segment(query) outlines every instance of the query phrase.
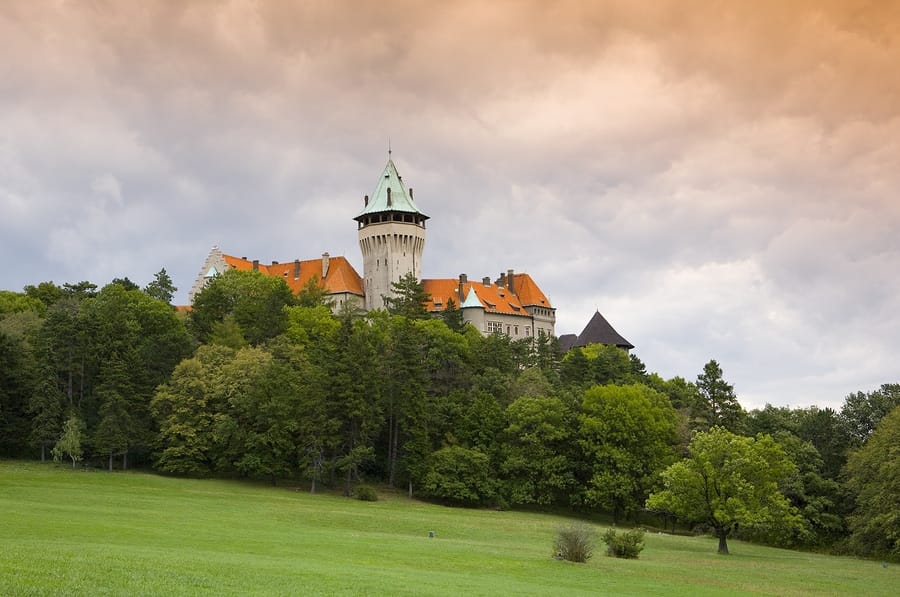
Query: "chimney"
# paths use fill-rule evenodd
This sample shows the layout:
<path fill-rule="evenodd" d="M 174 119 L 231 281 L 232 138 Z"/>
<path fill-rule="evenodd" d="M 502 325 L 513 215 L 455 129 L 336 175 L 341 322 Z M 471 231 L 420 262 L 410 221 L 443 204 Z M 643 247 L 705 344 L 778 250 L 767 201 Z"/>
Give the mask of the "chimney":
<path fill-rule="evenodd" d="M 277 261 L 273 260 L 272 263 L 272 265 L 277 265 L 280 263 Z"/>
<path fill-rule="evenodd" d="M 409 191 L 409 195 L 411 202 L 413 199 L 413 190 L 411 187 L 407 190 Z"/>
<path fill-rule="evenodd" d="M 489 287 L 491 286 L 491 282 L 490 277 L 484 277 L 482 281 L 482 282 L 485 287 Z"/>
<path fill-rule="evenodd" d="M 300 275 L 300 263 L 299 259 L 295 259 L 294 262 L 294 268 L 293 270 L 294 280 L 298 280 Z"/>
<path fill-rule="evenodd" d="M 514 270 L 510 268 L 507 272 L 507 285 L 508 289 L 511 294 L 515 294 L 514 281 Z"/>
<path fill-rule="evenodd" d="M 328 252 L 324 252 L 322 255 L 322 279 L 324 280 L 328 273 L 330 262 L 330 257 Z"/>
<path fill-rule="evenodd" d="M 254 271 L 258 271 L 259 269 L 259 260 L 253 260 L 252 263 L 252 268 Z"/>
<path fill-rule="evenodd" d="M 389 186 L 387 189 L 387 206 L 390 207 L 392 206 L 392 194 L 391 189 Z"/>
<path fill-rule="evenodd" d="M 506 274 L 502 271 L 499 278 L 497 282 L 497 285 L 502 288 L 506 286 Z"/>
<path fill-rule="evenodd" d="M 463 294 L 464 292 L 464 286 L 467 282 L 467 274 L 459 274 L 458 297 L 458 305 L 460 305 L 464 302 L 465 298 Z"/>
<path fill-rule="evenodd" d="M 367 208 L 369 201 L 369 197 L 370 196 L 366 195 L 364 197 L 364 206 L 366 206 Z"/>

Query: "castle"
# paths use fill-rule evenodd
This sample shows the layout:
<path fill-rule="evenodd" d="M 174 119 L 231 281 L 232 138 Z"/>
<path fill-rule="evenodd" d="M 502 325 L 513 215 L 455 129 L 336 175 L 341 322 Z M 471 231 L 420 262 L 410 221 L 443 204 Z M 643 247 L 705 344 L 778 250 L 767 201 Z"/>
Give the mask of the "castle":
<path fill-rule="evenodd" d="M 466 274 L 446 279 L 421 279 L 421 262 L 425 244 L 427 216 L 415 205 L 412 188 L 406 188 L 389 153 L 389 159 L 371 197 L 365 195 L 363 209 L 356 217 L 359 244 L 363 258 L 363 274 L 362 278 L 346 258 L 323 253 L 320 259 L 265 263 L 222 253 L 217 246 L 212 248 L 189 294 L 190 303 L 211 279 L 229 269 L 256 270 L 265 274 L 282 278 L 295 294 L 316 276 L 337 310 L 347 302 L 367 311 L 384 308 L 384 296 L 393 296 L 392 285 L 409 272 L 414 274 L 431 298 L 426 306 L 429 312 L 438 315 L 453 304 L 460 309 L 463 320 L 485 334 L 502 333 L 513 339 L 529 338 L 544 335 L 555 335 L 555 309 L 530 275 L 509 270 L 500 274 L 496 281 L 487 276 L 478 281 L 469 281 Z"/>

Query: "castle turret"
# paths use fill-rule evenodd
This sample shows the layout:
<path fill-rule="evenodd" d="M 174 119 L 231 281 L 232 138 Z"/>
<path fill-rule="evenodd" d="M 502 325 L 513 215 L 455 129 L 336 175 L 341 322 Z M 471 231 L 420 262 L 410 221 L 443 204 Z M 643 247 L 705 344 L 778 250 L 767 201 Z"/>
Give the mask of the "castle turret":
<path fill-rule="evenodd" d="M 421 279 L 421 262 L 425 241 L 425 222 L 429 217 L 418 209 L 413 201 L 412 189 L 407 190 L 390 156 L 372 196 L 364 198 L 364 211 L 354 218 L 358 224 L 358 237 L 363 259 L 363 275 L 365 282 L 366 310 L 384 308 L 383 296 L 393 296 L 390 286 L 411 271 L 417 279 Z"/>

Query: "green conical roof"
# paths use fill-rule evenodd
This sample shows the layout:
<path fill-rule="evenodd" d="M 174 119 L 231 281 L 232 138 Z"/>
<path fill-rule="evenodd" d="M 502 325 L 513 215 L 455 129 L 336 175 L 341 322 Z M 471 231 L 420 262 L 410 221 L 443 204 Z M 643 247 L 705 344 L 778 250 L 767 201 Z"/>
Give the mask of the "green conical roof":
<path fill-rule="evenodd" d="M 418 209 L 404 185 L 393 161 L 389 159 L 375 189 L 363 211 L 357 217 L 367 214 L 392 211 L 418 214 L 425 218 L 429 218 Z"/>
<path fill-rule="evenodd" d="M 474 289 L 470 288 L 466 298 L 464 302 L 460 305 L 460 309 L 477 307 L 478 308 L 484 309 L 484 308 L 477 296 Z"/>

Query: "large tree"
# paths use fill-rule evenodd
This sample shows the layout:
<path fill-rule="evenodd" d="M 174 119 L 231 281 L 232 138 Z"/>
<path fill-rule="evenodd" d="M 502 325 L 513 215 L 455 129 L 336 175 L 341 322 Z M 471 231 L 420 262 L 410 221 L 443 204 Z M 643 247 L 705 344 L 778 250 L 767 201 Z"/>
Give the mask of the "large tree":
<path fill-rule="evenodd" d="M 214 278 L 195 298 L 190 316 L 190 327 L 201 342 L 207 341 L 216 324 L 225 320 L 231 314 L 235 323 L 239 325 L 246 340 L 255 346 L 284 332 L 288 323 L 284 307 L 295 304 L 295 298 L 283 278 L 264 275 L 258 271 L 242 271 L 231 269 Z"/>
<path fill-rule="evenodd" d="M 857 494 L 855 511 L 850 518 L 851 542 L 855 550 L 866 555 L 882 557 L 900 561 L 900 405 L 883 418 L 864 446 L 850 456 L 846 468 L 849 477 L 848 484 Z"/>
<path fill-rule="evenodd" d="M 626 386 L 594 386 L 585 392 L 580 419 L 579 441 L 588 470 L 584 500 L 588 505 L 611 510 L 616 521 L 621 515 L 634 516 L 641 509 L 656 481 L 659 472 L 674 460 L 674 446 L 676 442 L 677 415 L 666 396 L 644 385 L 633 384 Z"/>
<path fill-rule="evenodd" d="M 728 554 L 727 538 L 738 525 L 758 529 L 777 528 L 783 532 L 802 528 L 802 519 L 779 489 L 779 484 L 797 469 L 770 435 L 762 435 L 752 438 L 736 435 L 721 427 L 714 427 L 708 432 L 697 432 L 690 443 L 690 457 L 668 467 L 662 474 L 664 489 L 651 495 L 645 504 L 649 510 L 671 514 L 688 524 L 704 523 L 713 529 L 719 541 L 718 553 Z"/>
<path fill-rule="evenodd" d="M 504 492 L 511 504 L 549 504 L 561 501 L 575 487 L 573 438 L 577 419 L 560 399 L 537 396 L 523 396 L 514 401 L 506 410 L 507 425 L 502 435 L 501 451 L 502 455 L 500 470 L 504 479 Z"/>

